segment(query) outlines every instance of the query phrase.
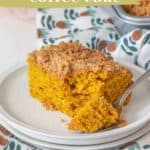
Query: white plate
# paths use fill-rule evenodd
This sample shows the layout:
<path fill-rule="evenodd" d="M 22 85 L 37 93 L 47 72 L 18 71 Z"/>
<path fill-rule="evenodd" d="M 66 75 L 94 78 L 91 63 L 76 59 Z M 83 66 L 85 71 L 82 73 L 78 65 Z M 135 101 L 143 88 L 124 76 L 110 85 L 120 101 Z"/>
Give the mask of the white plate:
<path fill-rule="evenodd" d="M 38 139 L 42 139 L 45 141 L 62 144 L 79 145 L 83 145 L 96 144 L 100 143 L 109 142 L 129 135 L 133 133 L 143 126 L 147 122 L 150 120 L 150 116 L 148 115 L 150 111 L 150 105 L 149 101 L 150 95 L 150 83 L 147 81 L 143 82 L 135 91 L 130 105 L 126 107 L 124 118 L 128 120 L 129 124 L 125 127 L 119 129 L 115 129 L 110 131 L 99 132 L 90 134 L 85 134 L 68 130 L 66 127 L 67 122 L 65 123 L 62 122 L 61 119 L 70 120 L 67 116 L 62 113 L 54 111 L 46 111 L 38 101 L 30 96 L 28 91 L 27 70 L 26 66 L 23 67 L 17 66 L 11 68 L 6 72 L 0 76 L 0 100 L 1 108 L 0 106 L 1 117 L 15 128 L 20 131 L 31 136 L 32 137 Z M 144 71 L 134 65 L 129 64 L 126 62 L 119 61 L 120 63 L 125 65 L 131 69 L 134 75 L 134 79 L 141 75 Z"/>
<path fill-rule="evenodd" d="M 35 139 L 25 135 L 19 132 L 15 129 L 9 125 L 3 120 L 1 120 L 1 124 L 3 125 L 12 133 L 17 137 L 23 141 L 28 143 L 29 144 L 34 145 L 36 147 L 43 149 L 48 149 L 50 150 L 50 148 L 59 150 L 103 150 L 105 149 L 110 150 L 110 149 L 119 147 L 124 145 L 128 143 L 141 137 L 150 131 L 150 123 L 147 123 L 143 128 L 139 130 L 135 133 L 127 137 L 116 141 L 103 144 L 92 145 L 84 146 L 63 145 L 51 143 L 49 142 L 44 142 L 40 140 Z"/>

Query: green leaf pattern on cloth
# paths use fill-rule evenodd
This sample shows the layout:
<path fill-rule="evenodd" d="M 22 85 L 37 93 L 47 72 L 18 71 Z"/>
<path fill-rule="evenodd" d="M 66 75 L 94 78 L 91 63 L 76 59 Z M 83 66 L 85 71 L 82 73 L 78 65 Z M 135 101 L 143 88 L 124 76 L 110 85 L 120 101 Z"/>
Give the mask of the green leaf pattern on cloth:
<path fill-rule="evenodd" d="M 140 145 L 137 143 L 131 146 L 129 146 L 128 150 L 141 150 Z"/>
<path fill-rule="evenodd" d="M 95 37 L 99 39 L 103 35 L 104 31 L 111 34 L 112 35 L 105 38 L 104 39 L 109 42 L 108 43 L 115 40 L 120 38 L 120 36 L 118 32 L 114 26 L 111 22 L 110 19 L 106 20 L 102 19 L 98 16 L 98 7 L 84 7 L 86 8 L 66 9 L 45 9 L 44 11 L 40 9 L 37 17 L 38 35 L 39 39 L 40 47 L 45 45 L 48 44 L 56 44 L 60 42 L 61 41 L 78 41 L 78 40 L 82 43 L 87 46 L 88 44 L 92 49 L 93 43 L 93 38 Z M 95 46 L 94 48 L 98 47 L 99 40 Z M 88 41 L 87 37 L 89 37 Z M 102 32 L 98 32 L 101 31 L 102 29 Z M 80 39 L 78 38 L 81 37 Z"/>
<path fill-rule="evenodd" d="M 0 141 L 0 149 L 3 150 L 41 150 L 39 149 L 34 146 L 29 145 L 26 143 L 20 140 L 10 133 L 4 128 L 1 126 L 0 127 L 0 138 L 1 136 Z M 8 142 L 3 143 L 2 141 L 4 141 L 4 140 Z"/>
<path fill-rule="evenodd" d="M 116 40 L 116 50 L 112 52 L 111 53 L 107 47 L 106 48 L 105 52 L 106 51 L 112 56 L 116 58 L 120 58 L 132 63 L 133 63 L 142 67 L 147 70 L 150 69 L 150 41 L 150 31 L 144 30 L 136 29 L 123 36 L 118 40 Z M 139 30 L 140 32 L 142 34 L 139 34 Z"/>
<path fill-rule="evenodd" d="M 94 49 L 102 50 L 105 54 L 117 58 L 125 59 L 129 62 L 134 63 L 146 69 L 150 69 L 150 31 L 146 30 L 136 29 L 125 35 L 121 36 L 117 29 L 113 24 L 111 18 L 103 19 L 99 17 L 99 7 L 86 7 L 82 8 L 52 9 L 40 9 L 37 16 L 37 23 L 38 39 L 39 47 L 43 47 L 44 45 L 51 44 L 56 44 L 62 41 L 69 42 L 74 41 L 78 41 L 88 47 Z M 103 45 L 102 41 L 105 41 L 105 46 Z M 99 48 L 103 47 L 103 49 Z"/>

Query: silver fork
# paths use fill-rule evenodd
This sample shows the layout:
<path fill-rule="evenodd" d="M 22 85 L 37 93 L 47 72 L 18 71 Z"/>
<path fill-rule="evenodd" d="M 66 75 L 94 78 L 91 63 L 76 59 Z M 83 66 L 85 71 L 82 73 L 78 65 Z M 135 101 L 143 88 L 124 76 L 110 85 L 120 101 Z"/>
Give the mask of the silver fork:
<path fill-rule="evenodd" d="M 147 79 L 150 75 L 150 70 L 147 71 L 136 80 L 133 82 L 134 83 L 130 85 L 123 94 L 119 97 L 115 103 L 115 105 L 118 105 L 122 107 L 123 106 L 126 99 L 136 86 L 140 83 L 145 79 Z"/>
<path fill-rule="evenodd" d="M 147 71 L 136 80 L 135 79 L 134 83 L 129 86 L 126 90 L 117 100 L 114 104 L 114 106 L 116 106 L 121 109 L 121 113 L 122 111 L 122 109 L 124 105 L 126 99 L 136 86 L 140 83 L 145 79 L 147 79 L 150 75 L 150 70 Z M 109 128 L 104 129 L 103 131 L 106 131 L 111 130 L 119 127 L 117 126 L 119 125 L 115 125 Z"/>

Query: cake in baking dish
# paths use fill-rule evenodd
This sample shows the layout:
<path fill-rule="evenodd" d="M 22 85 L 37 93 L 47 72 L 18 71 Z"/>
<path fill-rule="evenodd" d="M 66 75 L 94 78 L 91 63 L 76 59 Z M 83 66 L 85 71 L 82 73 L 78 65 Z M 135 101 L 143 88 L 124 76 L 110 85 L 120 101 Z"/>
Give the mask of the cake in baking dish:
<path fill-rule="evenodd" d="M 87 48 L 77 42 L 69 43 L 65 43 L 63 42 L 57 45 L 49 45 L 44 47 L 39 50 L 34 51 L 29 54 L 28 58 L 29 70 L 28 74 L 29 78 L 29 89 L 32 96 L 36 98 L 48 109 L 54 109 L 62 112 L 70 116 L 72 119 L 68 126 L 69 129 L 82 131 L 83 132 L 92 132 L 109 127 L 117 123 L 119 118 L 119 114 L 116 109 L 112 105 L 116 100 L 125 90 L 132 82 L 132 75 L 130 71 L 126 68 L 113 61 L 112 57 L 107 57 L 101 52 Z"/>
<path fill-rule="evenodd" d="M 150 16 L 150 0 L 140 0 L 139 3 L 140 4 L 134 5 L 136 4 L 128 5 L 124 5 L 123 7 L 127 13 L 128 13 L 135 16 Z"/>

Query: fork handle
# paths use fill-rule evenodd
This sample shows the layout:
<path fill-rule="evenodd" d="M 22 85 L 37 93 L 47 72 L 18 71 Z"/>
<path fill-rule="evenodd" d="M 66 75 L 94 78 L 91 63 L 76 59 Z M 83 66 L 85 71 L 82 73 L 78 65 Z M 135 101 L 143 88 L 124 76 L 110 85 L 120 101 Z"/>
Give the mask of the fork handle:
<path fill-rule="evenodd" d="M 123 95 L 120 96 L 116 102 L 117 104 L 118 102 L 119 106 L 123 106 L 124 102 L 128 96 L 137 85 L 149 76 L 150 76 L 150 70 L 147 71 L 142 75 L 135 81 L 134 80 L 133 84 L 131 84 L 123 94 Z"/>

